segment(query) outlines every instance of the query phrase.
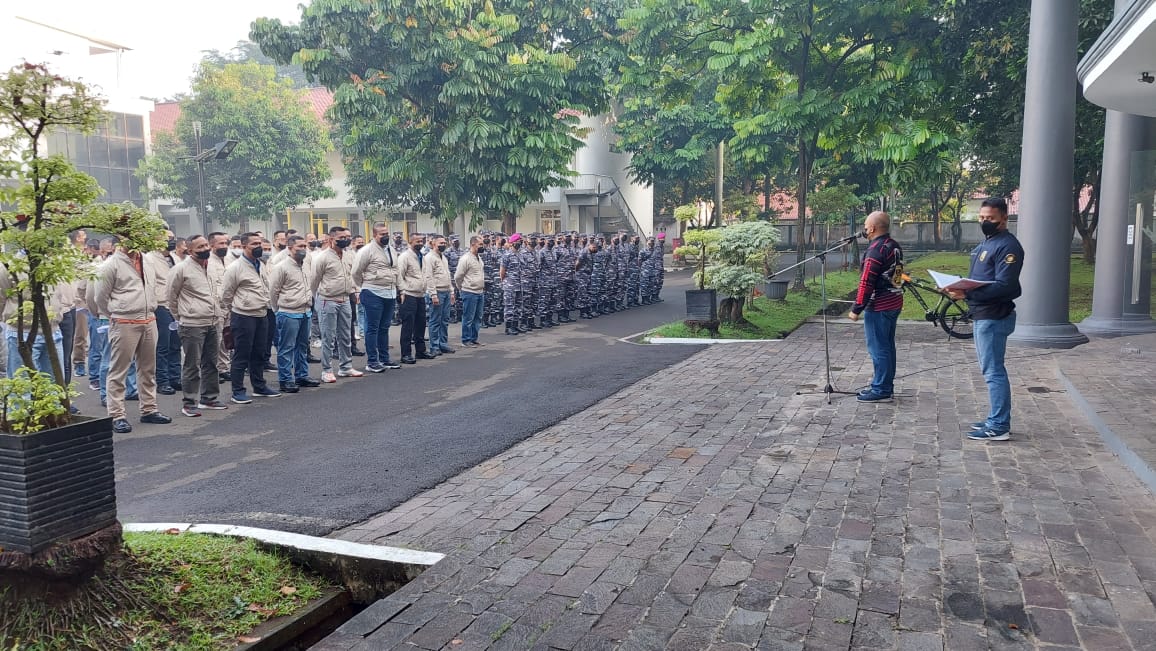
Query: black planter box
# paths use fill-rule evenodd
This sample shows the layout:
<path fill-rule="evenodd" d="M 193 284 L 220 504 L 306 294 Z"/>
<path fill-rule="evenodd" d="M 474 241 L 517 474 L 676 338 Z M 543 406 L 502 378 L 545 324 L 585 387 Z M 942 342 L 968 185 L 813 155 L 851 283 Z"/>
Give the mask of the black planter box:
<path fill-rule="evenodd" d="M 713 288 L 703 290 L 686 290 L 686 306 L 687 320 L 710 322 L 716 321 L 718 317 L 718 309 L 717 292 Z"/>
<path fill-rule="evenodd" d="M 25 436 L 0 433 L 0 549 L 33 554 L 59 541 L 75 539 L 116 523 L 115 476 L 111 419 L 76 417 L 74 422 L 67 426 Z"/>
<path fill-rule="evenodd" d="M 785 300 L 788 292 L 789 281 L 769 280 L 765 282 L 764 294 L 767 299 L 776 300 Z"/>

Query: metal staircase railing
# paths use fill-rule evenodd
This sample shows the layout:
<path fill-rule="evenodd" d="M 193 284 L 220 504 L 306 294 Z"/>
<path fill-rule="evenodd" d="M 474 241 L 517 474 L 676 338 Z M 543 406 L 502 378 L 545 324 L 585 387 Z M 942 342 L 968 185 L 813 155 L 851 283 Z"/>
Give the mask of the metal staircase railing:
<path fill-rule="evenodd" d="M 619 186 L 613 177 L 600 174 L 580 174 L 573 178 L 571 190 L 576 190 L 596 195 L 599 201 L 604 197 L 609 197 L 611 204 L 623 214 L 628 224 L 635 234 L 642 236 L 645 232 L 625 199 L 622 195 Z"/>

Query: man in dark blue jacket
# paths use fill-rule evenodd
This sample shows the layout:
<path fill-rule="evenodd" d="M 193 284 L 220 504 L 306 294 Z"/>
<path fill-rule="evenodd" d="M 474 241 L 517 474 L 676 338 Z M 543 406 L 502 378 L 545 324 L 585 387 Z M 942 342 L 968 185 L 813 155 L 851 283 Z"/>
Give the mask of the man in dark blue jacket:
<path fill-rule="evenodd" d="M 1011 387 L 1004 361 L 1007 339 L 1015 328 L 1016 319 L 1014 299 L 1022 294 L 1019 278 L 1023 265 L 1024 251 L 1016 237 L 1007 230 L 1007 202 L 1001 198 L 990 198 L 983 201 L 980 211 L 981 226 L 986 239 L 972 251 L 968 278 L 992 282 L 965 292 L 949 291 L 953 299 L 966 298 L 974 323 L 974 339 L 978 361 L 989 391 L 990 409 L 986 420 L 971 424 L 969 438 L 974 440 L 1005 441 L 1010 439 L 1011 421 Z"/>

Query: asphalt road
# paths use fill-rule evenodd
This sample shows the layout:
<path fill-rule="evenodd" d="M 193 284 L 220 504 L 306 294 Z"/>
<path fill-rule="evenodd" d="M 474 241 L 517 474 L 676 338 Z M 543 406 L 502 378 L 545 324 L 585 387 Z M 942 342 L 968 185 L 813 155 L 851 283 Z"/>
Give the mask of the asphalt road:
<path fill-rule="evenodd" d="M 480 338 L 485 346 L 390 371 L 265 400 L 190 419 L 179 415 L 179 396 L 161 396 L 161 410 L 175 418 L 171 426 L 138 424 L 137 403 L 127 403 L 134 432 L 116 438 L 118 507 L 125 522 L 205 522 L 241 524 L 319 535 L 369 519 L 631 384 L 692 354 L 698 347 L 634 345 L 618 339 L 685 316 L 683 290 L 690 287 L 689 273 L 667 274 L 663 303 L 514 337 L 503 336 L 500 328 L 483 329 Z M 76 402 L 85 413 L 100 413 L 95 394 L 89 392 Z M 460 329 L 450 326 L 451 346 L 457 347 Z M 228 385 L 223 385 L 222 401 L 228 398 Z M 365 358 L 354 358 L 360 368 Z"/>

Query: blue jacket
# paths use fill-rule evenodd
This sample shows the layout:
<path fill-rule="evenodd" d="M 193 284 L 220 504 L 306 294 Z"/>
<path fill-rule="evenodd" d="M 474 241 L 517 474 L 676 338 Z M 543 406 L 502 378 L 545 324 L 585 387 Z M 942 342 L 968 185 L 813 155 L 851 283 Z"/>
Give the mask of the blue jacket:
<path fill-rule="evenodd" d="M 1023 294 L 1019 279 L 1023 265 L 1024 251 L 1017 238 L 1008 231 L 1004 230 L 988 238 L 972 251 L 968 278 L 995 282 L 967 291 L 966 297 L 973 319 L 979 320 L 1004 318 L 1013 312 L 1015 307 L 1013 300 Z"/>

